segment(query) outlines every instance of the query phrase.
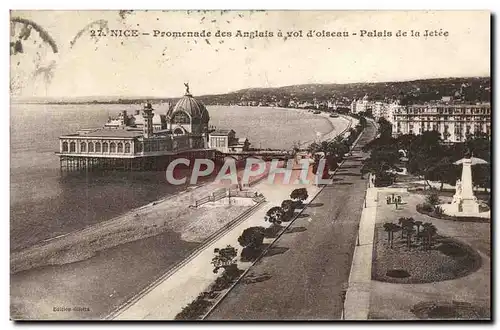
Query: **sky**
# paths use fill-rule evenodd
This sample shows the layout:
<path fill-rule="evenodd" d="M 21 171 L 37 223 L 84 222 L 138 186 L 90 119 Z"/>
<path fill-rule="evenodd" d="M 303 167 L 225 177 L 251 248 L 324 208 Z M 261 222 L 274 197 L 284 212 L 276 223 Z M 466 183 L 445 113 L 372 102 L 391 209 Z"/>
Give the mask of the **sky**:
<path fill-rule="evenodd" d="M 43 28 L 54 40 L 58 48 L 57 53 L 33 31 L 27 40 L 22 40 L 23 53 L 11 54 L 11 88 L 13 96 L 26 97 L 75 97 L 98 96 L 138 97 L 142 96 L 177 97 L 184 93 L 184 82 L 188 82 L 193 95 L 224 93 L 250 87 L 272 87 L 311 83 L 338 83 L 396 81 L 429 78 L 483 76 L 490 76 L 490 13 L 482 11 L 409 11 L 405 12 L 375 11 L 233 11 L 226 12 L 168 11 L 135 11 L 120 16 L 118 11 L 12 11 L 10 16 L 29 19 Z M 140 37 L 91 37 L 91 30 L 138 29 Z M 169 32 L 198 31 L 212 32 L 212 37 L 187 38 L 153 37 L 154 30 Z M 308 30 L 349 33 L 348 37 L 307 37 Z M 274 36 L 252 38 L 235 36 L 237 31 L 271 31 Z M 11 25 L 11 42 L 17 40 L 23 31 L 23 24 Z M 448 36 L 423 37 L 425 30 L 437 30 L 448 31 Z M 396 36 L 398 29 L 411 35 L 411 30 L 422 32 L 420 37 Z M 360 36 L 361 30 L 383 34 L 387 37 Z M 214 37 L 218 30 L 232 33 L 232 37 Z M 302 37 L 285 37 L 287 33 L 302 31 Z M 278 36 L 280 30 L 285 36 Z"/>

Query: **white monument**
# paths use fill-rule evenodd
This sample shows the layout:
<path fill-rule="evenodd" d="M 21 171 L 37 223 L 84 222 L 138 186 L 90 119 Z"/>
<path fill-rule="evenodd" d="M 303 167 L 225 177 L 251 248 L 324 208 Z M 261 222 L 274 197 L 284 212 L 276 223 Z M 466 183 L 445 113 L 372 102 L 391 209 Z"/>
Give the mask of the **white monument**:
<path fill-rule="evenodd" d="M 462 173 L 461 180 L 457 180 L 456 185 L 456 191 L 449 210 L 454 213 L 473 214 L 479 214 L 479 203 L 473 193 L 472 174 L 472 165 L 481 164 L 486 164 L 487 162 L 478 158 L 470 157 L 472 158 L 464 158 L 455 162 L 454 165 L 462 165 Z"/>

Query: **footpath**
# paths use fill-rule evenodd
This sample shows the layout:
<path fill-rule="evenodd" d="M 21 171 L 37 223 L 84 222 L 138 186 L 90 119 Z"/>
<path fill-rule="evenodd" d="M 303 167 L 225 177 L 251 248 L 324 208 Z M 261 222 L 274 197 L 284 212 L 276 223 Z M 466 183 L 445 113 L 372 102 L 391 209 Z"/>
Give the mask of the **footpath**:
<path fill-rule="evenodd" d="M 367 320 L 370 309 L 370 301 L 372 278 L 372 263 L 375 225 L 377 217 L 377 212 L 379 189 L 388 192 L 400 193 L 406 190 L 399 188 L 384 188 L 380 189 L 373 186 L 371 178 L 368 181 L 368 186 L 366 192 L 365 200 L 361 217 L 356 245 L 354 252 L 345 299 L 343 315 L 342 319 L 347 320 Z"/>

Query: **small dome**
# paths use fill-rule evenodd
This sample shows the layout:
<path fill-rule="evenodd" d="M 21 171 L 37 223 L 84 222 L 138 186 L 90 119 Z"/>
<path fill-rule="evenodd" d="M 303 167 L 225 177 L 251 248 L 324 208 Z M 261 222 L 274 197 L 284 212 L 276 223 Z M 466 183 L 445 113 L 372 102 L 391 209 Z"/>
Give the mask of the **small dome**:
<path fill-rule="evenodd" d="M 208 123 L 210 118 L 208 111 L 205 106 L 202 102 L 197 100 L 190 94 L 185 94 L 177 103 L 172 109 L 168 111 L 167 116 L 171 119 L 176 112 L 182 111 L 186 113 L 191 116 L 192 120 L 199 120 L 203 123 Z"/>

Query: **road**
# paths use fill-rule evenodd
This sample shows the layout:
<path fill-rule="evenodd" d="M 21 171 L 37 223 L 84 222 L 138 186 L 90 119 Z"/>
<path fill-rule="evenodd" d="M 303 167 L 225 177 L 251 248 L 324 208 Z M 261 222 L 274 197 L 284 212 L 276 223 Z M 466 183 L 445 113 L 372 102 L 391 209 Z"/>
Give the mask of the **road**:
<path fill-rule="evenodd" d="M 369 123 L 351 157 L 347 159 L 334 177 L 333 183 L 325 187 L 292 225 L 287 232 L 279 238 L 268 252 L 234 288 L 209 316 L 207 320 L 332 320 L 341 318 L 342 308 L 341 292 L 347 284 L 357 235 L 367 182 L 359 176 L 363 158 L 369 156 L 361 151 L 361 147 L 375 137 L 376 130 L 373 124 Z"/>

